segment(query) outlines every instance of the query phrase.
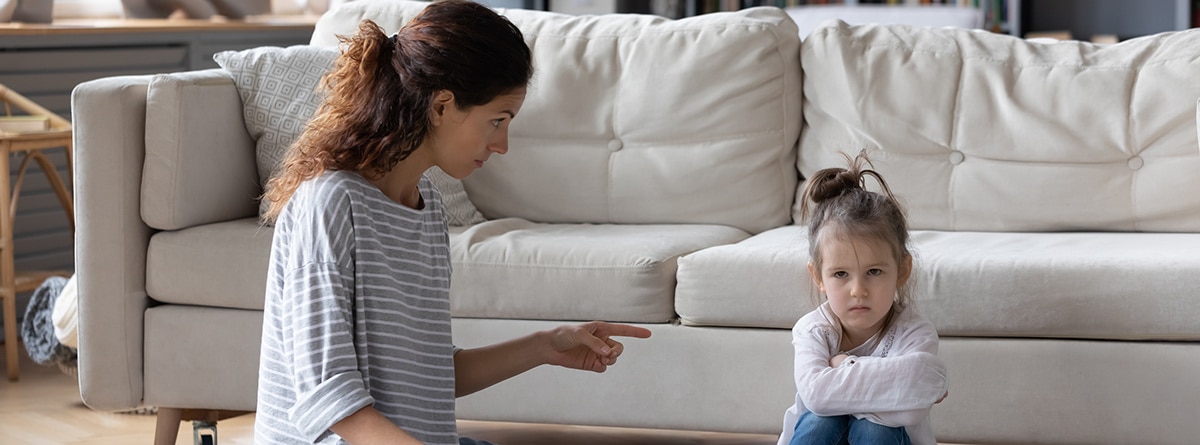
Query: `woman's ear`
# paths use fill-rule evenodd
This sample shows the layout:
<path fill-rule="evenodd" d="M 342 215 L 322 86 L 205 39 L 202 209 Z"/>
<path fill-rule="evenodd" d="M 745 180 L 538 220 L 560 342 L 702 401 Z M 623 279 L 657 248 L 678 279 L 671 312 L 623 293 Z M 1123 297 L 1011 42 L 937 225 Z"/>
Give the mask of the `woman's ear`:
<path fill-rule="evenodd" d="M 899 266 L 899 275 L 897 284 L 897 288 L 903 287 L 907 282 L 911 275 L 912 269 L 912 256 L 909 254 L 905 254 Z"/>
<path fill-rule="evenodd" d="M 449 90 L 440 90 L 434 93 L 431 103 L 429 112 L 431 125 L 436 126 L 441 125 L 454 105 L 454 94 Z"/>

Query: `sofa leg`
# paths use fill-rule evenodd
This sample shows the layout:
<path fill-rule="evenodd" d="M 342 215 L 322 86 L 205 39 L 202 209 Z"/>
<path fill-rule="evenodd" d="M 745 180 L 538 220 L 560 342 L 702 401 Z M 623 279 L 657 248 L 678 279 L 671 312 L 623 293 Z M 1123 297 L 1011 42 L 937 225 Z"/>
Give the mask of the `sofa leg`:
<path fill-rule="evenodd" d="M 199 420 L 193 420 L 193 437 L 194 445 L 217 445 L 217 426 L 215 421 Z"/>
<path fill-rule="evenodd" d="M 217 439 L 216 429 L 218 421 L 251 413 L 253 411 L 213 410 L 169 408 L 158 407 L 154 445 L 174 445 L 179 432 L 180 423 L 184 421 L 193 421 L 193 440 L 196 445 L 216 445 Z"/>
<path fill-rule="evenodd" d="M 157 412 L 156 427 L 155 432 L 154 445 L 174 445 L 177 437 L 180 424 L 182 420 L 183 410 L 178 408 L 166 408 L 160 407 Z"/>

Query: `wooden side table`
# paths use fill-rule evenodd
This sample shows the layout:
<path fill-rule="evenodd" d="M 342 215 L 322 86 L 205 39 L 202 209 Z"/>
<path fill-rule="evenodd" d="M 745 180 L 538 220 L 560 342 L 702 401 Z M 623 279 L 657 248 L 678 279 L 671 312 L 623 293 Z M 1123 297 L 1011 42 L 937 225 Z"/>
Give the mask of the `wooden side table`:
<path fill-rule="evenodd" d="M 74 231 L 73 201 L 70 192 L 58 174 L 54 164 L 42 152 L 47 149 L 64 148 L 67 160 L 68 174 L 72 171 L 72 130 L 69 122 L 0 84 L 0 101 L 10 113 L 10 103 L 28 113 L 49 116 L 51 123 L 50 130 L 24 133 L 10 133 L 0 132 L 0 171 L 4 176 L 0 181 L 0 301 L 3 313 L 4 339 L 8 380 L 15 381 L 19 379 L 18 342 L 16 319 L 16 297 L 18 293 L 33 291 L 48 277 L 70 275 L 65 271 L 16 271 L 14 266 L 13 229 L 21 187 L 30 161 L 36 161 L 48 180 L 66 213 L 72 232 Z M 16 153 L 23 154 L 15 180 L 11 177 L 10 157 Z"/>

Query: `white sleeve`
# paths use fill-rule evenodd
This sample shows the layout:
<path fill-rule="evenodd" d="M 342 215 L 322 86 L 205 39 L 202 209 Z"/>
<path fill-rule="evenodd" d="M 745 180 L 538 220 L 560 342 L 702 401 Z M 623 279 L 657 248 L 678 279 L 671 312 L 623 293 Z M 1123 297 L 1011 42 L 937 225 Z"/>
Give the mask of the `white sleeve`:
<path fill-rule="evenodd" d="M 820 416 L 863 414 L 887 426 L 906 426 L 921 422 L 934 403 L 946 392 L 946 365 L 936 356 L 937 346 L 936 333 L 929 324 L 929 332 L 906 333 L 898 338 L 891 355 L 887 358 L 861 357 L 853 364 L 833 368 L 829 366 L 828 327 L 817 326 L 793 329 L 793 345 L 795 349 L 795 377 L 799 396 L 807 409 Z M 910 412 L 924 409 L 924 413 Z"/>
<path fill-rule="evenodd" d="M 936 401 L 945 395 L 948 385 L 945 365 L 938 355 L 938 337 L 935 327 L 929 322 L 913 314 L 907 323 L 898 327 L 897 339 L 888 357 L 884 358 L 872 357 L 863 357 L 858 363 L 890 360 L 915 356 L 924 366 L 899 371 L 917 373 L 911 377 L 909 389 L 898 397 L 908 397 L 918 407 L 909 409 L 881 410 L 867 412 L 861 416 L 878 424 L 892 427 L 917 425 L 926 419 Z M 904 390 L 898 386 L 896 390 Z"/>

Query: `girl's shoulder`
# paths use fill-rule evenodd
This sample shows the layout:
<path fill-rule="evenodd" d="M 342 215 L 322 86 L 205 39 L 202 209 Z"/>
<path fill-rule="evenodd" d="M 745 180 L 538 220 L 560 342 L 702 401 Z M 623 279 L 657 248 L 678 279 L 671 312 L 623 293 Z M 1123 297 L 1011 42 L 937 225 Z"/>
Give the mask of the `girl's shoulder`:
<path fill-rule="evenodd" d="M 899 313 L 897 318 L 894 324 L 898 330 L 905 331 L 931 331 L 936 333 L 936 327 L 927 319 L 923 316 L 913 307 L 908 307 Z"/>
<path fill-rule="evenodd" d="M 802 316 L 793 327 L 793 335 L 798 337 L 803 336 L 818 338 L 824 341 L 831 341 L 836 342 L 842 328 L 826 302 L 815 309 Z"/>
<path fill-rule="evenodd" d="M 824 302 L 819 306 L 802 316 L 796 323 L 794 328 L 823 327 L 840 327 L 832 313 L 828 302 Z"/>

